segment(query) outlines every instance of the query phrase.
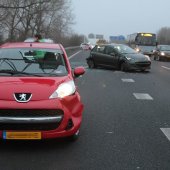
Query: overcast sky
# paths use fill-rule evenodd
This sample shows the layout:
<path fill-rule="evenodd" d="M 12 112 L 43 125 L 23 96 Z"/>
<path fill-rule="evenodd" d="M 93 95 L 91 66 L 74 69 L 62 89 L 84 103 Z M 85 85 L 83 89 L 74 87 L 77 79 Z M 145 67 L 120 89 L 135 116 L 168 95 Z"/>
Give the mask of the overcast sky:
<path fill-rule="evenodd" d="M 99 34 L 103 34 L 106 39 L 110 36 L 115 36 L 122 35 L 126 36 L 131 33 L 138 32 L 151 32 L 155 33 L 162 27 L 170 27 L 170 0 L 72 0 L 73 4 L 73 13 L 75 16 L 75 24 L 73 28 L 76 33 L 88 35 L 90 33 Z"/>

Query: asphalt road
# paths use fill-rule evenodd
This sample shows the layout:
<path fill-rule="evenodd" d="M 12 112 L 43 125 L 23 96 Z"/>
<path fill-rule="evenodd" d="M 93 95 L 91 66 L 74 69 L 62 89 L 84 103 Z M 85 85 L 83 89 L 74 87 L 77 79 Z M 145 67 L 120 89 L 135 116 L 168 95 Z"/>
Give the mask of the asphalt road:
<path fill-rule="evenodd" d="M 168 138 L 170 135 L 170 111 L 170 63 L 164 62 L 152 61 L 152 67 L 150 72 L 123 72 L 114 70 L 98 69 L 88 69 L 85 60 L 90 52 L 82 51 L 70 58 L 71 64 L 73 68 L 81 65 L 87 68 L 85 75 L 76 79 L 76 84 L 81 95 L 84 106 L 83 120 L 81 128 L 81 134 L 79 140 L 73 143 L 63 140 L 37 141 L 14 141 L 6 142 L 2 141 L 0 144 L 0 170 L 76 170 L 170 170 L 170 141 Z"/>

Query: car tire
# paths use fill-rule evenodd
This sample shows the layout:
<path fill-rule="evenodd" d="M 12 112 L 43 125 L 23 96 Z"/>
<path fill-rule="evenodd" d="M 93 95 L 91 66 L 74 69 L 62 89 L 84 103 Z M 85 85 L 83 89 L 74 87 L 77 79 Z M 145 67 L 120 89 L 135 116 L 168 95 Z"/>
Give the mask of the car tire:
<path fill-rule="evenodd" d="M 80 135 L 80 130 L 78 129 L 76 133 L 71 136 L 68 137 L 68 140 L 72 142 L 76 141 L 79 137 Z"/>
<path fill-rule="evenodd" d="M 156 56 L 154 55 L 153 54 L 153 59 L 156 60 Z"/>
<path fill-rule="evenodd" d="M 89 59 L 87 63 L 90 69 L 95 68 L 95 65 L 93 60 L 91 59 Z"/>
<path fill-rule="evenodd" d="M 120 67 L 120 70 L 124 72 L 126 72 L 127 71 L 125 62 L 123 62 Z"/>
<path fill-rule="evenodd" d="M 159 54 L 156 58 L 157 61 L 160 61 L 160 57 Z"/>

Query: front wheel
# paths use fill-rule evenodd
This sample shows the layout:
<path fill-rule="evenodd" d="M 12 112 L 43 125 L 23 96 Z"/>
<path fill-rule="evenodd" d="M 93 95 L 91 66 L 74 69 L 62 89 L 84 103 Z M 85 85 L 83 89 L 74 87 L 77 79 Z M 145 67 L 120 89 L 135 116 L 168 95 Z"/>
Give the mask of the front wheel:
<path fill-rule="evenodd" d="M 157 61 L 160 61 L 160 57 L 159 54 L 156 58 Z"/>
<path fill-rule="evenodd" d="M 87 61 L 87 63 L 89 67 L 90 68 L 94 68 L 95 66 L 94 61 L 91 59 Z"/>
<path fill-rule="evenodd" d="M 156 60 L 156 56 L 154 55 L 153 54 L 153 59 Z"/>
<path fill-rule="evenodd" d="M 123 62 L 120 67 L 121 71 L 125 71 L 123 72 L 127 71 L 126 66 L 127 65 Z"/>

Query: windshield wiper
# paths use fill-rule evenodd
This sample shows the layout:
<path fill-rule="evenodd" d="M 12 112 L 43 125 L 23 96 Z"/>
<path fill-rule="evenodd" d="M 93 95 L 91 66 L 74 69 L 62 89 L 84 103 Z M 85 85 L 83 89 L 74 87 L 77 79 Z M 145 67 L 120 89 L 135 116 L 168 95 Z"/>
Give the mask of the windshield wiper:
<path fill-rule="evenodd" d="M 31 73 L 24 72 L 20 71 L 12 70 L 7 70 L 3 69 L 5 70 L 0 70 L 0 73 L 4 73 L 14 75 L 22 74 L 23 75 L 28 75 L 33 76 L 44 77 L 42 75 Z"/>

